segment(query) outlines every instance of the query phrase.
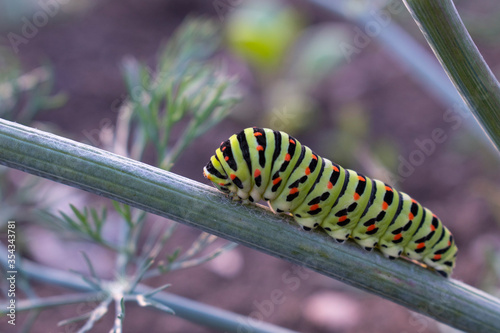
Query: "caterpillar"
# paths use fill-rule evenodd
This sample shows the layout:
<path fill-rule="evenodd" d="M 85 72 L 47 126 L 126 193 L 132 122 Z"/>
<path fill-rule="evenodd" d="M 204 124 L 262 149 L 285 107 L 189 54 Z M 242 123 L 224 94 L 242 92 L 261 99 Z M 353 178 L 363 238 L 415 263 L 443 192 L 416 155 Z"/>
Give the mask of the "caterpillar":
<path fill-rule="evenodd" d="M 367 177 L 355 171 L 343 168 L 339 165 L 319 156 L 293 137 L 283 132 L 253 127 L 245 129 L 222 143 L 203 170 L 204 176 L 213 183 L 216 188 L 227 195 L 232 199 L 247 202 L 267 201 L 274 212 L 291 214 L 299 225 L 307 231 L 320 227 L 338 242 L 342 243 L 350 238 L 367 250 L 378 249 L 390 260 L 402 256 L 424 264 L 428 268 L 448 278 L 454 268 L 457 248 L 451 232 L 443 225 L 439 218 L 405 193 L 399 191 L 381 181 Z"/>

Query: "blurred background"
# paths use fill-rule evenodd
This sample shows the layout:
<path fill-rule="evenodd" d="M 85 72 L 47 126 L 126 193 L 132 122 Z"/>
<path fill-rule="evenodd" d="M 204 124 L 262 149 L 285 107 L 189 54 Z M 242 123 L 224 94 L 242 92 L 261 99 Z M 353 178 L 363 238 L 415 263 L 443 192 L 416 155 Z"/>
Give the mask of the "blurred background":
<path fill-rule="evenodd" d="M 205 48 L 218 45 L 207 57 L 219 71 L 232 78 L 230 90 L 242 98 L 229 113 L 190 145 L 183 146 L 171 171 L 206 184 L 201 170 L 222 140 L 247 127 L 256 126 L 286 131 L 324 157 L 390 184 L 414 197 L 438 215 L 455 236 L 459 249 L 455 278 L 500 297 L 500 190 L 499 156 L 460 99 L 401 1 L 336 0 L 334 5 L 318 0 L 265 1 L 221 0 L 207 1 L 129 0 L 0 0 L 0 116 L 109 150 L 109 138 L 118 126 L 120 113 L 125 102 L 135 98 L 130 79 L 138 65 L 154 70 L 161 61 L 162 51 L 181 24 L 199 18 L 211 21 L 215 38 Z M 170 292 L 247 316 L 260 311 L 266 321 L 301 332 L 449 332 L 453 330 L 395 304 L 323 276 L 253 250 L 239 246 L 202 265 L 151 278 L 146 283 L 154 287 L 171 282 Z M 12 218 L 18 223 L 18 252 L 28 259 L 51 267 L 88 272 L 79 251 L 84 249 L 101 277 L 113 278 L 114 252 L 92 242 L 65 238 L 39 215 L 27 213 L 41 208 L 71 213 L 69 205 L 110 206 L 109 201 L 65 186 L 27 176 L 21 172 L 2 170 L 1 224 Z M 499 78 L 500 74 L 500 2 L 493 0 L 455 1 L 457 8 L 485 60 Z M 180 318 L 129 305 L 123 332 L 136 332 L 145 328 L 153 332 L 212 332 Z M 79 313 L 78 304 L 41 311 L 31 332 L 68 332 L 56 323 Z M 167 248 L 192 243 L 200 232 L 182 225 Z M 40 297 L 67 293 L 65 288 L 37 282 L 30 286 Z M 259 307 L 277 289 L 286 297 L 268 313 Z M 115 318 L 107 314 L 91 332 L 108 332 Z M 175 143 L 188 121 L 181 120 L 171 130 L 171 142 Z M 143 161 L 155 165 L 152 151 L 146 150 Z M 146 228 L 163 219 L 149 215 Z M 26 314 L 18 313 L 19 324 L 28 319 Z M 290 276 L 296 278 L 293 288 L 285 281 Z M 1 320 L 0 331 L 12 329 Z M 113 239 L 112 227 L 105 234 Z"/>

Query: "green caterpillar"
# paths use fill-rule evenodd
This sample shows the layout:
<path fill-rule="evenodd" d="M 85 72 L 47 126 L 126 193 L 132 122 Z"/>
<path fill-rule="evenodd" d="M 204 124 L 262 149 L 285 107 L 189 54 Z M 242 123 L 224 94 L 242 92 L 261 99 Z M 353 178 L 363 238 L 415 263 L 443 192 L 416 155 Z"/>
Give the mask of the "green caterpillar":
<path fill-rule="evenodd" d="M 258 128 L 247 128 L 222 143 L 204 169 L 204 176 L 213 182 L 216 188 L 234 200 L 241 200 L 245 202 L 256 202 L 262 199 L 268 201 L 272 210 L 278 213 L 291 213 L 296 221 L 307 231 L 314 229 L 319 226 L 338 242 L 343 242 L 350 237 L 368 251 L 376 247 L 390 260 L 402 256 L 418 261 L 446 277 L 450 275 L 454 267 L 457 250 L 452 234 L 430 210 L 423 207 L 408 195 L 378 180 L 368 178 L 352 170 L 346 169 L 316 154 L 312 150 L 284 132 Z"/>

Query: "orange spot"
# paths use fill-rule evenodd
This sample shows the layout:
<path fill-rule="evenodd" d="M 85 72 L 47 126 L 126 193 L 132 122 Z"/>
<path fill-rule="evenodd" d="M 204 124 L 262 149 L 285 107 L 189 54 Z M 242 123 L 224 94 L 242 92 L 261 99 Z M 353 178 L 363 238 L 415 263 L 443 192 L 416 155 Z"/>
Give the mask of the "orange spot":
<path fill-rule="evenodd" d="M 328 182 L 327 187 L 328 189 L 332 189 L 333 188 L 333 184 L 330 182 Z"/>
<path fill-rule="evenodd" d="M 436 254 L 433 258 L 434 260 L 438 260 L 441 259 L 441 255 L 440 254 Z"/>
<path fill-rule="evenodd" d="M 411 199 L 412 202 L 416 204 L 417 204 L 417 201 L 415 199 Z"/>
<path fill-rule="evenodd" d="M 436 218 L 438 217 L 434 214 L 432 214 L 434 218 Z"/>
<path fill-rule="evenodd" d="M 212 176 L 209 174 L 205 174 L 205 176 L 208 180 L 212 180 Z"/>
<path fill-rule="evenodd" d="M 317 160 L 317 156 L 313 154 L 312 157 L 314 160 Z"/>
<path fill-rule="evenodd" d="M 346 220 L 347 219 L 347 215 L 346 215 L 339 217 L 339 218 L 338 222 L 342 222 Z"/>
<path fill-rule="evenodd" d="M 360 181 L 365 181 L 365 178 L 361 176 L 358 175 L 359 182 Z"/>
<path fill-rule="evenodd" d="M 448 246 L 451 246 L 451 241 L 448 241 Z"/>
<path fill-rule="evenodd" d="M 236 177 L 236 175 L 234 174 L 230 174 L 231 181 L 232 179 L 233 181 Z"/>
<path fill-rule="evenodd" d="M 273 185 L 274 185 L 278 184 L 281 180 L 281 178 L 279 177 L 273 180 Z"/>
<path fill-rule="evenodd" d="M 360 196 L 358 193 L 355 193 L 353 196 L 353 197 L 355 201 L 359 200 Z"/>
<path fill-rule="evenodd" d="M 295 144 L 295 141 L 292 139 L 291 139 L 288 141 L 292 144 Z"/>
<path fill-rule="evenodd" d="M 290 161 L 291 157 L 290 154 L 287 153 L 285 156 L 285 161 L 288 161 L 286 162 Z"/>
<path fill-rule="evenodd" d="M 436 228 L 432 225 L 430 227 L 431 231 L 435 231 Z"/>
<path fill-rule="evenodd" d="M 385 186 L 386 191 L 388 191 L 392 192 L 392 188 L 388 186 Z"/>
<path fill-rule="evenodd" d="M 290 194 L 294 194 L 298 192 L 299 191 L 297 187 L 293 188 L 292 188 L 289 193 Z"/>
<path fill-rule="evenodd" d="M 220 186 L 224 186 L 226 184 L 222 183 L 219 183 Z"/>
<path fill-rule="evenodd" d="M 424 246 L 425 248 L 425 242 L 422 242 L 418 244 L 416 248 L 419 249 L 423 248 Z"/>
<path fill-rule="evenodd" d="M 371 231 L 376 228 L 376 225 L 374 224 L 372 225 L 370 225 L 367 229 L 368 232 Z"/>
<path fill-rule="evenodd" d="M 262 133 L 260 132 L 255 132 L 254 135 L 254 137 L 262 136 Z"/>
<path fill-rule="evenodd" d="M 229 159 L 229 157 L 227 155 L 224 159 L 226 160 L 224 161 L 228 161 Z"/>
<path fill-rule="evenodd" d="M 332 166 L 332 168 L 335 172 L 339 172 L 339 170 L 336 166 Z"/>
<path fill-rule="evenodd" d="M 308 166 L 305 170 L 305 174 L 308 175 L 311 173 L 310 169 Z"/>
<path fill-rule="evenodd" d="M 310 210 L 313 211 L 319 208 L 319 204 L 315 204 L 311 206 L 310 205 Z"/>
<path fill-rule="evenodd" d="M 256 147 L 257 151 L 263 151 L 264 150 L 263 146 L 260 145 Z"/>
<path fill-rule="evenodd" d="M 385 202 L 383 202 L 382 207 L 383 210 L 386 210 L 388 208 L 388 204 Z"/>
<path fill-rule="evenodd" d="M 395 235 L 393 239 L 394 240 L 398 240 L 402 238 L 402 233 L 398 233 L 400 234 Z"/>
<path fill-rule="evenodd" d="M 223 146 L 221 150 L 224 151 L 227 147 L 228 146 L 224 146 L 224 148 Z"/>
<path fill-rule="evenodd" d="M 256 178 L 261 175 L 261 171 L 258 169 L 256 169 L 254 173 L 254 178 Z"/>
<path fill-rule="evenodd" d="M 410 221 L 414 219 L 414 215 L 410 212 L 408 216 L 408 217 Z"/>

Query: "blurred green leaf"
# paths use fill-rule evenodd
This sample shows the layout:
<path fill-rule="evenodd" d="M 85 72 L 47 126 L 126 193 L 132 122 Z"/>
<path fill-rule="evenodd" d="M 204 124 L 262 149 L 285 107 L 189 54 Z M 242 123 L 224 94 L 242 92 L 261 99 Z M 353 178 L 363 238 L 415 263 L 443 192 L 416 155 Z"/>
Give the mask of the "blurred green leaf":
<path fill-rule="evenodd" d="M 282 5 L 280 1 L 254 1 L 246 2 L 230 14 L 225 30 L 228 46 L 233 52 L 241 57 L 257 68 L 262 75 L 267 76 L 271 73 L 275 72 L 279 69 L 285 55 L 296 38 L 301 27 L 303 19 L 300 14 L 291 7 Z"/>

